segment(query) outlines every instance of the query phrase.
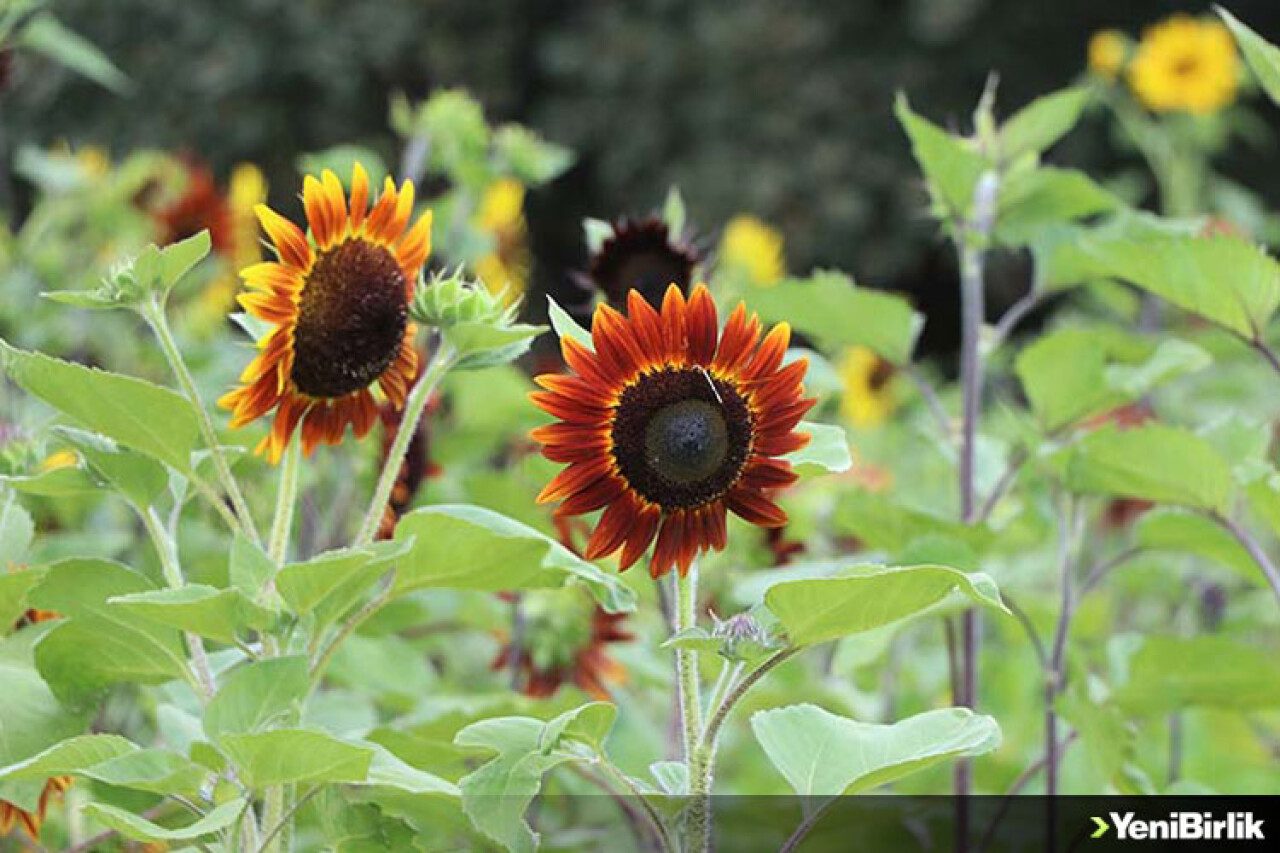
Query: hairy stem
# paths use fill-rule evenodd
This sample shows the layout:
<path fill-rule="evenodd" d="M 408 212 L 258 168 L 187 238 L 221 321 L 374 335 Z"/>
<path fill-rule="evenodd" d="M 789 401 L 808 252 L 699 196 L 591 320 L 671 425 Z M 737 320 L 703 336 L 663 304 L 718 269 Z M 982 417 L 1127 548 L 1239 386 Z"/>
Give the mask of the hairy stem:
<path fill-rule="evenodd" d="M 185 583 L 177 557 L 176 546 L 170 533 L 166 530 L 154 508 L 139 508 L 138 512 L 159 556 L 165 580 L 169 587 L 176 589 L 183 587 Z M 214 681 L 201 636 L 191 632 L 183 632 L 191 659 L 191 664 L 194 671 L 194 685 L 198 693 L 206 702 L 211 699 L 215 691 Z"/>
<path fill-rule="evenodd" d="M 224 455 L 213 423 L 173 336 L 161 304 L 155 300 L 148 302 L 141 313 L 158 339 L 165 356 L 184 394 L 190 402 L 195 412 L 202 437 L 207 446 L 220 483 L 231 503 L 240 528 L 255 544 L 261 541 L 246 501 Z"/>
<path fill-rule="evenodd" d="M 268 556 L 277 567 L 282 566 L 287 557 L 289 541 L 297 498 L 301 457 L 301 449 L 298 437 L 294 435 L 286 448 L 281 464 L 275 511 L 268 546 Z"/>
<path fill-rule="evenodd" d="M 688 816 L 686 850 L 692 853 L 705 853 L 709 848 L 710 821 L 709 800 L 712 770 L 710 750 L 702 749 L 701 739 L 703 727 L 697 650 L 690 648 L 676 648 L 677 679 L 684 758 L 688 769 L 691 800 Z M 696 561 L 685 575 L 676 571 L 674 583 L 676 588 L 676 625 L 677 633 L 692 629 L 696 624 L 696 611 L 698 568 Z"/>
<path fill-rule="evenodd" d="M 437 385 L 455 362 L 456 352 L 447 341 L 441 344 L 406 400 L 402 419 L 385 461 L 369 506 L 356 538 L 353 544 L 357 547 L 369 544 L 373 540 L 413 436 L 417 432 L 420 420 Z"/>
<path fill-rule="evenodd" d="M 1279 604 L 1280 602 L 1280 571 L 1262 547 L 1242 525 L 1227 516 L 1215 512 L 1209 516 L 1230 533 L 1249 554 L 1262 572 Z"/>

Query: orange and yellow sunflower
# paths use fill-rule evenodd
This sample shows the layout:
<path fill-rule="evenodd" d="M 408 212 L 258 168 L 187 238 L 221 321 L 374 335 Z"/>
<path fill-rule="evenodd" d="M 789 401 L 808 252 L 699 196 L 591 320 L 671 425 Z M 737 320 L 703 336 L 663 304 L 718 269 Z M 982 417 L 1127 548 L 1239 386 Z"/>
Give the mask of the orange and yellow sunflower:
<path fill-rule="evenodd" d="M 604 509 L 586 547 L 586 557 L 593 560 L 621 550 L 621 569 L 632 566 L 656 539 L 649 572 L 657 578 L 677 566 L 684 575 L 699 552 L 726 547 L 726 510 L 762 527 L 781 526 L 788 516 L 772 499 L 772 492 L 793 483 L 797 476 L 783 456 L 806 446 L 810 436 L 795 429 L 816 400 L 804 398 L 805 359 L 782 365 L 791 334 L 787 323 L 777 325 L 761 340 L 761 323 L 739 303 L 720 332 L 715 305 L 705 285 L 697 285 L 687 301 L 678 286 L 670 286 L 658 312 L 634 289 L 628 296 L 629 317 L 602 303 L 595 310 L 591 332 L 594 351 L 566 336 L 561 342 L 563 357 L 574 375 L 545 374 L 535 380 L 544 390 L 530 395 L 537 405 L 560 420 L 532 431 L 548 460 L 568 465 L 540 492 L 539 502 L 562 501 L 556 514 L 569 517 Z"/>
<path fill-rule="evenodd" d="M 257 344 L 261 351 L 240 376 L 241 387 L 222 397 L 219 404 L 233 411 L 232 427 L 240 427 L 276 410 L 272 429 L 257 449 L 277 462 L 300 423 L 304 453 L 310 454 L 319 443 L 339 444 L 349 424 L 357 437 L 365 436 L 379 417 L 372 389 L 375 381 L 392 406 L 401 408 L 419 363 L 414 343 L 416 327 L 409 319 L 409 305 L 421 269 L 430 253 L 431 215 L 428 211 L 409 227 L 414 204 L 414 185 L 406 180 L 399 188 L 387 177 L 380 198 L 370 206 L 367 172 L 358 164 L 354 167 L 349 205 L 341 183 L 331 171 L 304 179 L 303 198 L 311 239 L 292 222 L 262 204 L 254 210 L 276 250 L 278 260 L 254 264 L 241 272 L 249 290 L 237 299 L 249 314 L 274 326 Z"/>

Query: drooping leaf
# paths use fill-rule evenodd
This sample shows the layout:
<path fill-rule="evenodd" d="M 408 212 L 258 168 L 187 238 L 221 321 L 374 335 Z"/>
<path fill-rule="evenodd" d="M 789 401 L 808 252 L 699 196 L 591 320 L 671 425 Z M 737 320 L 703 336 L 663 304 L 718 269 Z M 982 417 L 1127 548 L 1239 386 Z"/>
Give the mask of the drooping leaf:
<path fill-rule="evenodd" d="M 70 774 L 138 752 L 139 747 L 128 739 L 115 734 L 91 734 L 68 738 L 22 761 L 0 768 L 0 779 L 45 779 L 51 776 Z"/>
<path fill-rule="evenodd" d="M 460 505 L 441 505 L 422 508 L 405 515 L 397 525 L 396 541 L 414 540 L 407 554 L 400 560 L 394 587 L 398 594 L 429 587 L 497 591 L 531 588 L 559 587 L 568 583 L 584 585 L 608 612 L 624 612 L 634 608 L 634 592 L 617 578 L 573 554 L 561 544 L 528 526 L 481 507 Z"/>
<path fill-rule="evenodd" d="M 0 476 L 0 484 L 7 485 L 18 493 L 41 497 L 63 498 L 94 493 L 102 489 L 100 482 L 79 465 L 66 465 L 23 476 Z"/>
<path fill-rule="evenodd" d="M 238 590 L 217 588 L 202 584 L 189 584 L 180 588 L 153 590 L 112 597 L 108 603 L 140 618 L 156 624 L 191 632 L 220 642 L 231 644 L 237 641 L 250 629 L 260 630 L 271 624 L 274 615 L 248 599 Z"/>
<path fill-rule="evenodd" d="M 125 837 L 144 842 L 161 843 L 190 841 L 220 832 L 233 824 L 239 817 L 246 805 L 245 801 L 237 799 L 222 804 L 209 811 L 205 816 L 183 827 L 175 829 L 166 828 L 126 810 L 103 803 L 88 803 L 83 807 L 85 814 Z"/>
<path fill-rule="evenodd" d="M 852 566 L 842 576 L 778 582 L 765 593 L 765 604 L 778 619 L 792 645 L 805 646 L 859 633 L 897 622 L 929 608 L 959 592 L 980 605 L 1006 612 L 994 582 L 985 574 L 964 572 L 946 566 L 921 565 L 908 567 Z"/>
<path fill-rule="evenodd" d="M 748 307 L 757 312 L 765 323 L 787 322 L 828 350 L 851 346 L 866 346 L 896 365 L 909 362 L 924 321 L 904 297 L 855 285 L 848 275 L 833 271 L 819 271 L 805 279 L 787 279 L 771 287 L 753 290 L 747 297 Z"/>
<path fill-rule="evenodd" d="M 224 735 L 250 733 L 276 722 L 297 723 L 297 708 L 306 695 L 310 685 L 308 661 L 305 656 L 288 656 L 252 662 L 236 669 L 229 674 L 205 710 L 203 724 L 204 734 L 216 741 Z"/>
<path fill-rule="evenodd" d="M 1140 647 L 1130 660 L 1128 681 L 1115 693 L 1115 701 L 1130 712 L 1138 714 L 1169 713 L 1193 706 L 1247 711 L 1280 708 L 1280 672 L 1275 665 L 1275 654 L 1268 649 L 1218 636 L 1202 635 L 1194 638 L 1152 636 L 1143 639 Z"/>
<path fill-rule="evenodd" d="M 828 797 L 864 792 L 955 758 L 978 755 L 993 751 L 1001 742 L 1000 728 L 992 717 L 975 714 L 967 708 L 950 708 L 928 711 L 889 725 L 865 723 L 837 715 L 809 703 L 758 712 L 751 717 L 751 728 L 768 757 L 800 797 Z"/>
<path fill-rule="evenodd" d="M 189 472 L 191 455 L 198 442 L 197 416 L 186 399 L 173 391 L 130 377 L 89 368 L 43 355 L 16 349 L 0 340 L 0 361 L 11 380 L 80 424 L 126 446 L 165 462 L 181 472 Z"/>
<path fill-rule="evenodd" d="M 1065 478 L 1068 487 L 1079 493 L 1113 495 L 1212 511 L 1225 511 L 1232 492 L 1232 478 L 1229 466 L 1205 440 L 1186 430 L 1157 422 L 1123 430 L 1109 426 L 1091 433 L 1079 442 L 1063 451 L 1066 459 Z"/>

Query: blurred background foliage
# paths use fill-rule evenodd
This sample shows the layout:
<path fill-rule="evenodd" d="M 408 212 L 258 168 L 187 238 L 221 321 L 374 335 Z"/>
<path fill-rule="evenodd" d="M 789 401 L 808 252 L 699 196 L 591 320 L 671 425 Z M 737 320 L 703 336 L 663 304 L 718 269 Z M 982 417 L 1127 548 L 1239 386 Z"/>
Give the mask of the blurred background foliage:
<path fill-rule="evenodd" d="M 236 162 L 257 162 L 266 173 L 272 203 L 294 214 L 301 204 L 292 197 L 299 155 L 341 144 L 366 145 L 394 165 L 401 158 L 387 107 L 395 91 L 417 99 L 440 87 L 461 86 L 473 93 L 494 121 L 520 121 L 578 154 L 573 170 L 526 199 L 537 289 L 566 293 L 570 271 L 586 266 L 581 220 L 657 209 L 669 185 L 679 184 L 688 202 L 690 224 L 708 249 L 734 213 L 751 213 L 781 228 L 793 273 L 826 266 L 847 269 L 865 285 L 907 292 L 929 317 L 924 351 L 948 353 L 954 348 L 954 261 L 924 212 L 923 189 L 891 107 L 895 91 L 910 91 L 917 110 L 961 129 L 989 71 L 997 71 L 1006 112 L 1081 75 L 1089 34 L 1110 26 L 1138 36 L 1144 26 L 1175 11 L 1205 12 L 1205 4 L 1088 0 L 1064 5 L 995 0 L 734 2 L 579 0 L 380 0 L 376 2 L 233 0 L 212 3 L 112 0 L 109 12 L 100 0 L 58 0 L 48 6 L 60 20 L 103 50 L 132 81 L 120 97 L 32 52 L 13 56 L 0 100 L 1 206 L 23 213 L 31 188 L 13 176 L 14 153 L 23 145 L 105 146 L 115 157 L 145 147 L 187 152 L 210 164 L 222 184 Z M 1053 158 L 1099 175 L 1138 169 L 1138 159 L 1113 145 L 1108 122 L 1099 114 L 1054 151 Z M 1274 134 L 1261 131 L 1231 149 L 1220 170 L 1273 203 L 1280 201 L 1280 173 L 1264 166 L 1274 155 Z M 1230 8 L 1265 34 L 1280 31 L 1280 7 L 1268 0 L 1236 0 Z M 996 264 L 991 312 L 1001 310 L 1023 284 L 1024 264 Z"/>

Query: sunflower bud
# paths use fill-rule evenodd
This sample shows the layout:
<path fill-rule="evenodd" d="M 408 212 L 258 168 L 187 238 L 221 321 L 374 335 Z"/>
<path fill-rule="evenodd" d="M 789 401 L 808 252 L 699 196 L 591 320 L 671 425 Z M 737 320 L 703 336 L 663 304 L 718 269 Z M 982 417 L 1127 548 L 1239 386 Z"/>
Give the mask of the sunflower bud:
<path fill-rule="evenodd" d="M 714 618 L 712 636 L 723 641 L 719 651 L 721 655 L 731 661 L 750 661 L 759 659 L 777 647 L 778 643 L 762 625 L 747 611 L 732 616 L 725 620 Z"/>
<path fill-rule="evenodd" d="M 511 361 L 525 352 L 533 338 L 544 331 L 544 327 L 514 323 L 520 303 L 506 304 L 505 292 L 492 293 L 482 282 L 465 279 L 459 269 L 450 274 L 437 275 L 419 288 L 411 306 L 410 314 L 416 322 L 439 329 L 444 339 L 456 349 L 459 357 L 456 369 L 477 369 Z"/>

